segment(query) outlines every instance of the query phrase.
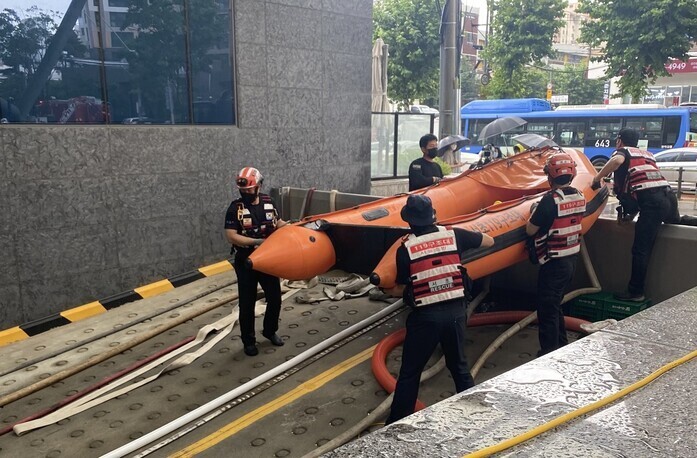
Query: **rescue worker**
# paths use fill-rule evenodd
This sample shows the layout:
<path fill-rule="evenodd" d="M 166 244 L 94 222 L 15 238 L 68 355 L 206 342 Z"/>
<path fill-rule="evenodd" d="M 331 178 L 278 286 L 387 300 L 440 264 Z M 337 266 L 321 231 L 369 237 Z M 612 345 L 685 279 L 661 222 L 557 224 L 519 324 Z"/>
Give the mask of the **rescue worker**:
<path fill-rule="evenodd" d="M 239 321 L 244 353 L 251 357 L 258 354 L 255 335 L 254 310 L 257 294 L 257 283 L 263 289 L 267 305 L 264 317 L 262 335 L 268 339 L 276 346 L 283 346 L 284 342 L 277 334 L 281 303 L 280 281 L 278 277 L 255 271 L 248 267 L 245 262 L 254 249 L 259 245 L 278 228 L 286 224 L 278 215 L 274 202 L 269 196 L 260 192 L 263 181 L 261 173 L 254 167 L 244 167 L 236 178 L 236 185 L 241 196 L 232 202 L 227 210 L 225 222 L 226 239 L 232 244 L 231 254 L 235 254 L 233 265 L 237 276 L 239 297 Z"/>
<path fill-rule="evenodd" d="M 441 344 L 448 368 L 455 383 L 456 391 L 460 392 L 474 386 L 465 353 L 466 297 L 466 277 L 460 261 L 463 252 L 472 248 L 493 246 L 494 240 L 488 235 L 457 228 L 451 229 L 435 225 L 435 212 L 429 197 L 422 195 L 410 195 L 401 212 L 402 219 L 409 223 L 412 233 L 406 237 L 396 253 L 396 286 L 385 291 L 394 296 L 404 296 L 405 302 L 413 308 L 406 320 L 406 335 L 403 347 L 402 363 L 387 424 L 394 422 L 413 413 L 417 399 L 421 373 L 437 345 Z"/>
<path fill-rule="evenodd" d="M 609 160 L 593 179 L 592 188 L 598 188 L 602 179 L 614 171 L 614 191 L 620 203 L 623 215 L 619 216 L 626 221 L 631 221 L 638 211 L 639 217 L 635 226 L 635 233 L 632 248 L 632 262 L 631 275 L 626 292 L 613 295 L 616 299 L 641 302 L 645 299 L 645 281 L 650 257 L 661 223 L 673 220 L 677 210 L 672 207 L 678 207 L 671 202 L 669 183 L 661 174 L 651 153 L 637 148 L 639 135 L 635 129 L 624 128 L 619 131 L 616 140 L 616 149 Z"/>
<path fill-rule="evenodd" d="M 409 191 L 413 191 L 419 189 L 427 187 L 440 181 L 443 177 L 443 173 L 439 164 L 434 161 L 437 155 L 438 138 L 432 134 L 426 134 L 420 138 L 419 145 L 423 155 L 422 157 L 412 161 L 409 167 Z"/>
<path fill-rule="evenodd" d="M 567 153 L 556 153 L 548 158 L 543 170 L 547 177 L 551 190 L 541 198 L 538 205 L 533 207 L 530 217 L 526 225 L 531 261 L 540 265 L 537 289 L 537 308 L 540 349 L 538 357 L 560 348 L 568 343 L 562 306 L 563 295 L 573 277 L 580 249 L 582 222 L 586 207 L 584 195 L 570 185 L 576 174 L 576 163 Z"/>

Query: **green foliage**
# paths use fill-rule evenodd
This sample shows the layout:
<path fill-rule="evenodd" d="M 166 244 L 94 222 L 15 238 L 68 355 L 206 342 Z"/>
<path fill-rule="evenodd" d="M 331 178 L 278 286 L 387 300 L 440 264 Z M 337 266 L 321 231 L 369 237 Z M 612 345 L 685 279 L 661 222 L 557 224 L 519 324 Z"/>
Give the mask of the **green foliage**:
<path fill-rule="evenodd" d="M 439 75 L 440 41 L 439 34 L 440 12 L 434 0 L 375 0 L 373 10 L 374 39 L 381 38 L 389 47 L 388 70 L 388 97 L 398 102 L 403 108 L 411 104 L 416 99 L 422 100 L 437 99 L 439 90 Z"/>
<path fill-rule="evenodd" d="M 524 83 L 517 80 L 525 75 L 520 69 L 529 64 L 539 61 L 543 57 L 553 55 L 552 39 L 554 34 L 562 24 L 560 18 L 566 4 L 565 0 L 507 0 L 496 2 L 493 7 L 494 17 L 492 27 L 493 33 L 488 44 L 488 48 L 485 52 L 492 65 L 494 73 L 498 73 L 499 86 L 495 91 L 499 97 L 508 98 L 519 97 L 524 90 Z"/>
<path fill-rule="evenodd" d="M 483 96 L 490 99 L 513 98 L 529 98 L 534 97 L 541 98 L 545 98 L 546 94 L 546 86 L 548 79 L 548 73 L 533 67 L 519 67 L 511 77 L 500 71 L 495 72 L 489 85 L 483 86 L 482 91 Z"/>
<path fill-rule="evenodd" d="M 554 89 L 554 94 L 568 94 L 570 106 L 571 105 L 601 104 L 603 100 L 603 89 L 604 81 L 600 80 L 586 79 L 586 68 L 582 65 L 568 65 L 561 71 L 553 73 Z"/>
<path fill-rule="evenodd" d="M 440 157 L 435 157 L 434 162 L 438 164 L 442 170 L 443 176 L 446 176 L 452 173 L 452 167 L 447 163 L 443 161 Z"/>
<path fill-rule="evenodd" d="M 129 9 L 121 30 L 131 27 L 138 30 L 137 37 L 127 42 L 129 50 L 122 55 L 128 60 L 130 73 L 138 83 L 148 115 L 157 118 L 166 119 L 167 115 L 164 88 L 171 88 L 175 103 L 178 107 L 177 114 L 186 112 L 181 107 L 186 106 L 186 82 L 183 76 L 186 70 L 199 70 L 206 69 L 213 59 L 209 52 L 225 33 L 226 29 L 223 19 L 217 12 L 217 0 L 168 0 L 147 2 L 140 0 L 130 0 Z M 187 69 L 186 40 L 189 40 L 189 61 L 190 69 Z M 187 15 L 184 14 L 186 4 Z"/>
<path fill-rule="evenodd" d="M 646 95 L 648 85 L 654 82 L 657 77 L 669 75 L 663 66 L 672 58 L 684 59 L 688 50 L 697 37 L 697 2 L 693 0 L 636 0 L 628 1 L 606 0 L 581 0 L 579 11 L 591 15 L 591 20 L 582 27 L 581 41 L 602 49 L 604 57 L 596 59 L 608 63 L 606 77 L 620 76 L 619 85 L 621 95 L 631 95 L 634 101 Z"/>

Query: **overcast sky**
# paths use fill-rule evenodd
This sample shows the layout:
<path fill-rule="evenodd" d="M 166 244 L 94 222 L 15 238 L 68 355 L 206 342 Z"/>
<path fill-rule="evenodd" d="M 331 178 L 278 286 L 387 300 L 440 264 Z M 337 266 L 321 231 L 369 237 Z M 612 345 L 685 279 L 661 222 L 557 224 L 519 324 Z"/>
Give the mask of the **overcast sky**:
<path fill-rule="evenodd" d="M 54 10 L 60 13 L 61 17 L 70 4 L 70 0 L 0 0 L 0 10 L 6 8 L 18 10 L 25 10 L 32 6 L 36 5 L 38 7 L 43 10 Z"/>

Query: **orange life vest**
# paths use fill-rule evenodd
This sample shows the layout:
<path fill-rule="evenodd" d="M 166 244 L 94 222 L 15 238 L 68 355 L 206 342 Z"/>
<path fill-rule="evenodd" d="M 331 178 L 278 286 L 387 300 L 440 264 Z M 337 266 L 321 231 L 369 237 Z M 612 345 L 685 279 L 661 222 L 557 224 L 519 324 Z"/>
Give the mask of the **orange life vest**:
<path fill-rule="evenodd" d="M 661 173 L 652 154 L 647 151 L 632 147 L 627 147 L 626 150 L 629 154 L 628 172 L 622 190 L 625 193 L 629 193 L 635 196 L 635 192 L 647 189 L 659 187 L 667 187 L 669 184 Z"/>
<path fill-rule="evenodd" d="M 417 307 L 465 297 L 465 291 L 461 269 L 461 264 L 454 231 L 439 226 L 438 231 L 420 236 L 410 235 L 404 243 L 410 260 L 410 276 L 413 288 L 414 302 Z"/>
<path fill-rule="evenodd" d="M 264 214 L 264 220 L 255 222 L 250 212 L 241 201 L 237 203 L 237 217 L 239 221 L 241 229 L 239 233 L 245 236 L 255 238 L 266 238 L 274 232 L 276 228 L 278 218 L 278 214 L 270 197 L 264 193 L 259 195 L 260 202 L 263 206 Z"/>
<path fill-rule="evenodd" d="M 582 227 L 582 221 L 586 208 L 586 201 L 583 195 L 577 191 L 567 195 L 560 188 L 551 192 L 555 202 L 557 214 L 548 232 L 535 238 L 534 242 L 539 264 L 543 264 L 551 259 L 573 255 L 580 251 L 580 246 Z"/>

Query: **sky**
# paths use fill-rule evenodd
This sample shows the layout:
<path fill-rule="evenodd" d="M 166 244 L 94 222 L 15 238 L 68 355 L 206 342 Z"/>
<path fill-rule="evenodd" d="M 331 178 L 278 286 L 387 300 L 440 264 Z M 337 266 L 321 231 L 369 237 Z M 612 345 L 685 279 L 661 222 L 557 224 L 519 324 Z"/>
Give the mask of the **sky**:
<path fill-rule="evenodd" d="M 34 5 L 43 10 L 54 10 L 59 12 L 61 17 L 70 4 L 70 0 L 0 0 L 0 10 L 7 8 L 18 10 L 25 10 Z"/>

